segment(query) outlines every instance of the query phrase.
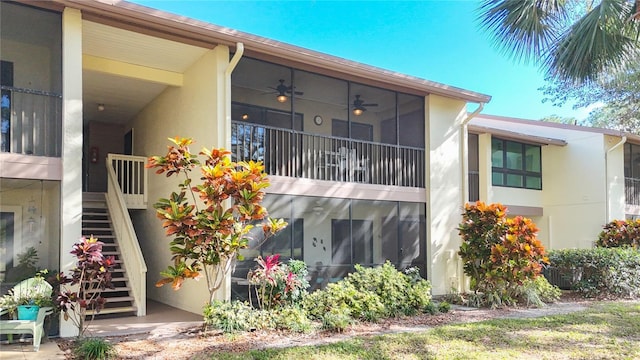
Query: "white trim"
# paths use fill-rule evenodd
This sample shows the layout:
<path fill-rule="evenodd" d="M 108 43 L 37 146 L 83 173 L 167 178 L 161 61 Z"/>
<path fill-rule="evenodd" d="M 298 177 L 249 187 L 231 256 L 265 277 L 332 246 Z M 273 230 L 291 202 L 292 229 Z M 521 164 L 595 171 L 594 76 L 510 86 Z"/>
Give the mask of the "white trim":
<path fill-rule="evenodd" d="M 289 195 L 350 199 L 374 200 L 397 201 L 419 203 L 426 203 L 426 189 L 422 188 L 411 188 L 380 185 L 315 180 L 300 178 L 294 178 L 278 176 L 269 176 L 270 186 L 266 189 L 266 193 Z"/>
<path fill-rule="evenodd" d="M 23 226 L 22 219 L 22 215 L 23 207 L 18 205 L 0 205 L 0 212 L 14 213 L 13 243 L 13 254 L 11 255 L 13 259 L 16 259 L 17 255 L 22 252 L 22 230 Z M 7 254 L 2 254 L 4 259 Z"/>

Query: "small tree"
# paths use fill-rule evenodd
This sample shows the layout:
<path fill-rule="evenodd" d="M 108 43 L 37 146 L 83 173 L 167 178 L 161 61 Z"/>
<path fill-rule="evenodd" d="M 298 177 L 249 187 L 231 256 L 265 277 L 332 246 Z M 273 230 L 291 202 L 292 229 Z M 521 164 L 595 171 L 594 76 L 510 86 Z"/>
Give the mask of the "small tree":
<path fill-rule="evenodd" d="M 171 283 L 174 290 L 180 289 L 185 279 L 197 279 L 204 275 L 209 293 L 209 303 L 213 302 L 215 293 L 220 287 L 237 259 L 242 260 L 239 250 L 247 248 L 254 222 L 266 220 L 261 224 L 265 239 L 287 226 L 283 219 L 275 220 L 268 218 L 266 209 L 260 205 L 264 196 L 264 190 L 269 184 L 261 162 L 233 162 L 230 158 L 230 152 L 220 149 L 202 149 L 199 155 L 204 156 L 204 162 L 200 162 L 189 150 L 192 138 L 169 139 L 174 145 L 169 146 L 166 156 L 154 156 L 149 158 L 146 168 L 157 168 L 156 174 L 166 173 L 167 177 L 182 175 L 184 179 L 178 186 L 180 192 L 172 192 L 169 198 L 160 199 L 154 206 L 167 236 L 173 236 L 170 247 L 174 264 L 160 274 L 164 277 L 155 284 L 159 287 Z M 191 171 L 199 167 L 201 184 L 192 186 Z"/>
<path fill-rule="evenodd" d="M 62 272 L 58 274 L 57 279 L 60 285 L 60 289 L 56 301 L 59 308 L 63 313 L 65 321 L 71 320 L 78 329 L 78 336 L 83 337 L 89 324 L 85 322 L 88 309 L 94 310 L 90 320 L 103 308 L 106 301 L 101 292 L 107 288 L 113 288 L 111 281 L 111 271 L 115 263 L 114 256 L 106 257 L 102 254 L 103 243 L 92 236 L 88 239 L 83 236 L 79 242 L 74 244 L 71 252 L 77 259 L 76 267 L 72 271 L 70 275 L 66 275 Z"/>

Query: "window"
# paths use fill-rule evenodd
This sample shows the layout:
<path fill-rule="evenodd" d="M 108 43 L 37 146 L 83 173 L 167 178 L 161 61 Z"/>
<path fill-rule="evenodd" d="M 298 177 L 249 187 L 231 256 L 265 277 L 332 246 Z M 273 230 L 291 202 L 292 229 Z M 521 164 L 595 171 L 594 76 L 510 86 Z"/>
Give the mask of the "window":
<path fill-rule="evenodd" d="M 11 134 L 11 90 L 4 88 L 0 92 L 1 99 L 0 104 L 0 152 L 10 152 Z M 0 61 L 0 85 L 4 87 L 13 87 L 13 62 Z"/>
<path fill-rule="evenodd" d="M 502 139 L 492 138 L 492 184 L 496 186 L 514 187 L 541 190 L 542 188 L 541 165 L 541 146 L 526 144 Z"/>

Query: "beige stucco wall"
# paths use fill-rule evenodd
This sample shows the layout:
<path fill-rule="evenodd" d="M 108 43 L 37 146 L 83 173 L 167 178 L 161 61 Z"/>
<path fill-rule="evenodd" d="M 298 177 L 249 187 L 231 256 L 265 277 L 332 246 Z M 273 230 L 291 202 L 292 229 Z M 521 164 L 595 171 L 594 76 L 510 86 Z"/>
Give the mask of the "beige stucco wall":
<path fill-rule="evenodd" d="M 509 206 L 530 206 L 542 208 L 543 215 L 531 217 L 540 229 L 539 237 L 545 246 L 550 249 L 569 248 L 585 248 L 593 246 L 602 227 L 607 221 L 618 218 L 624 218 L 624 182 L 623 149 L 620 145 L 604 157 L 608 150 L 620 141 L 620 137 L 607 136 L 599 132 L 581 130 L 575 127 L 549 127 L 532 124 L 513 123 L 494 120 L 487 121 L 483 119 L 482 124 L 490 127 L 513 131 L 523 134 L 566 140 L 567 146 L 549 145 L 542 145 L 542 161 L 543 191 L 491 186 L 491 134 L 483 134 L 479 135 L 480 183 L 480 200 L 487 202 L 499 202 Z"/>
<path fill-rule="evenodd" d="M 178 136 L 194 138 L 196 142 L 191 149 L 195 154 L 203 147 L 228 147 L 229 135 L 221 135 L 228 126 L 224 119 L 231 116 L 225 106 L 224 71 L 229 59 L 229 48 L 220 45 L 204 55 L 184 73 L 184 85 L 180 87 L 169 87 L 145 108 L 130 125 L 134 130 L 134 143 L 135 155 L 148 156 L 165 154 L 169 143 L 166 138 Z M 176 292 L 169 285 L 157 289 L 154 285 L 160 278 L 159 273 L 172 264 L 169 249 L 170 238 L 166 237 L 159 221 L 156 217 L 152 205 L 158 198 L 169 196 L 171 192 L 177 191 L 178 179 L 156 175 L 149 171 L 149 210 L 136 212 L 133 215 L 136 230 L 148 268 L 147 277 L 147 293 L 149 298 L 195 313 L 201 313 L 203 306 L 208 299 L 208 293 L 204 279 L 198 282 L 186 281 L 182 289 Z M 226 289 L 219 294 L 224 299 Z"/>
<path fill-rule="evenodd" d="M 464 138 L 462 129 L 460 125 L 466 114 L 466 102 L 431 95 L 426 97 L 425 102 L 427 125 L 428 152 L 427 187 L 427 269 L 428 277 L 433 286 L 432 291 L 434 295 L 447 294 L 452 287 L 459 288 L 461 279 L 457 252 L 461 243 L 457 228 L 460 222 L 463 203 L 462 191 L 463 187 L 463 173 L 460 154 L 461 150 L 461 142 Z"/>

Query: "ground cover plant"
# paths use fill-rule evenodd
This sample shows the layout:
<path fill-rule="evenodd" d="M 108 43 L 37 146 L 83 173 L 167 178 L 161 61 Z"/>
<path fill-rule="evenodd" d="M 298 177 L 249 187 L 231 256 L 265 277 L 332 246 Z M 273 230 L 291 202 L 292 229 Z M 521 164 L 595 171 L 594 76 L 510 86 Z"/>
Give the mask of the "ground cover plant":
<path fill-rule="evenodd" d="M 266 349 L 237 352 L 217 351 L 213 353 L 197 355 L 196 359 L 220 359 L 224 360 L 247 359 L 284 359 L 303 358 L 323 360 L 330 359 L 533 359 L 635 359 L 640 352 L 640 303 L 621 302 L 617 303 L 598 303 L 590 310 L 561 315 L 520 319 L 497 319 L 485 321 L 445 325 L 417 332 L 361 337 L 324 345 Z"/>
<path fill-rule="evenodd" d="M 465 274 L 470 277 L 470 286 L 474 293 L 471 297 L 471 305 L 478 306 L 485 305 L 492 306 L 512 305 L 526 298 L 528 303 L 538 304 L 542 301 L 536 290 L 546 287 L 545 280 L 536 280 L 540 275 L 544 264 L 548 263 L 545 249 L 537 237 L 538 228 L 530 219 L 519 216 L 512 218 L 506 218 L 507 208 L 500 204 L 486 204 L 478 202 L 474 204 L 466 204 L 462 222 L 458 227 L 462 242 L 459 253 L 463 261 Z"/>

